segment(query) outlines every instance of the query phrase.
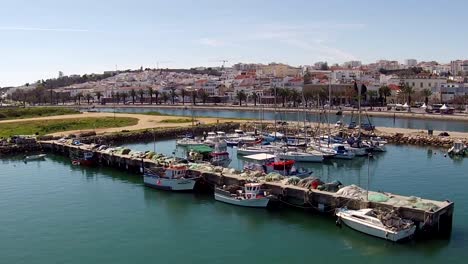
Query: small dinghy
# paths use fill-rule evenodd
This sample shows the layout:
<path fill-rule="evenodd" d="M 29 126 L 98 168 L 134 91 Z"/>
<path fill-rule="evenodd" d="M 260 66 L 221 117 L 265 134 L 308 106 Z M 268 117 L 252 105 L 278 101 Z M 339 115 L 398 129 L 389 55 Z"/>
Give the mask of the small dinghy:
<path fill-rule="evenodd" d="M 39 155 L 35 155 L 25 156 L 24 159 L 26 161 L 41 160 L 43 160 L 46 156 L 46 154 L 37 154 Z"/>

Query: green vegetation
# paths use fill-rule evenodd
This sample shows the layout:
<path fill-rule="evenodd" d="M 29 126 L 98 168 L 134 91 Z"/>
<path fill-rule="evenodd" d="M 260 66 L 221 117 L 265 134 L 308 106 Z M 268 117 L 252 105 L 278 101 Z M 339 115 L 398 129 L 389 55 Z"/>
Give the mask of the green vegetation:
<path fill-rule="evenodd" d="M 160 123 L 187 123 L 192 122 L 192 119 L 190 118 L 180 118 L 176 119 L 165 119 L 160 121 Z M 197 120 L 194 120 L 194 122 L 197 122 Z"/>
<path fill-rule="evenodd" d="M 20 119 L 37 117 L 54 116 L 58 115 L 75 114 L 79 114 L 80 112 L 76 110 L 67 108 L 55 107 L 33 107 L 29 108 L 10 108 L 0 109 L 0 120 Z"/>
<path fill-rule="evenodd" d="M 39 135 L 43 135 L 57 132 L 75 130 L 81 130 L 99 128 L 104 128 L 121 127 L 135 125 L 138 123 L 138 119 L 134 118 L 120 117 L 115 118 L 111 117 L 104 117 L 100 118 L 87 118 L 65 119 L 40 120 L 32 121 L 0 123 L 0 137 L 10 137 L 14 135 L 30 135 L 34 134 Z"/>

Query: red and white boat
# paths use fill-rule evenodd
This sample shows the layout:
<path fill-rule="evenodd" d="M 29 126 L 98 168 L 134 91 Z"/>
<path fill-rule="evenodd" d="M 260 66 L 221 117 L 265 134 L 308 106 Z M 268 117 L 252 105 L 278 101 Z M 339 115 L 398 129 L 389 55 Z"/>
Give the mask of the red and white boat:
<path fill-rule="evenodd" d="M 253 161 L 255 163 L 251 164 L 247 163 L 244 167 L 244 169 L 253 170 L 260 170 L 267 174 L 273 172 L 275 172 L 284 176 L 289 176 L 306 177 L 310 176 L 313 172 L 309 169 L 305 168 L 300 168 L 298 169 L 294 166 L 296 161 L 292 160 L 279 160 L 276 155 L 262 153 L 251 155 L 245 156 L 243 157 L 249 161 Z"/>
<path fill-rule="evenodd" d="M 80 155 L 75 157 L 72 157 L 72 163 L 73 165 L 92 166 L 96 164 L 96 161 L 93 152 L 85 152 Z"/>

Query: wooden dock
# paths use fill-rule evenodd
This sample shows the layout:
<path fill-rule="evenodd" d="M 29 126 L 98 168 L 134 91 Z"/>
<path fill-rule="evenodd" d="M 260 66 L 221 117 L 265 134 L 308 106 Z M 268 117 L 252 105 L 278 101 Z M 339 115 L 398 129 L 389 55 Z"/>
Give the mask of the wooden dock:
<path fill-rule="evenodd" d="M 435 204 L 439 208 L 435 211 L 429 211 L 409 206 L 395 206 L 388 202 L 371 202 L 361 199 L 352 198 L 341 196 L 336 193 L 304 188 L 292 185 L 287 185 L 280 182 L 263 182 L 265 188 L 269 189 L 275 195 L 279 197 L 282 202 L 288 205 L 313 210 L 327 214 L 333 214 L 335 209 L 345 206 L 350 209 L 372 208 L 387 209 L 391 209 L 397 212 L 401 217 L 413 220 L 418 226 L 418 235 L 431 236 L 446 236 L 450 234 L 452 227 L 454 208 L 454 203 L 449 201 L 436 201 L 423 199 L 421 202 Z M 80 152 L 89 151 L 93 152 L 99 164 L 125 170 L 141 176 L 143 168 L 155 166 L 155 161 L 148 159 L 144 159 L 130 156 L 91 150 L 88 145 L 77 146 L 55 141 L 41 141 L 40 143 L 44 149 L 56 153 L 68 156 L 70 152 Z M 238 175 L 232 175 L 219 173 L 199 171 L 201 173 L 203 181 L 211 185 L 239 185 L 246 181 Z M 392 197 L 404 199 L 409 199 L 407 197 L 391 194 Z"/>

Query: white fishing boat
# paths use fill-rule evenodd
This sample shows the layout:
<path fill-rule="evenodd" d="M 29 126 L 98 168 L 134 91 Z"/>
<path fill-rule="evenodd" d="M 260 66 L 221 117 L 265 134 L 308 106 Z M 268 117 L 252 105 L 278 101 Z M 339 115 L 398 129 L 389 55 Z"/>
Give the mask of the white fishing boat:
<path fill-rule="evenodd" d="M 231 160 L 227 151 L 226 147 L 219 145 L 221 144 L 216 144 L 215 147 L 214 151 L 210 154 L 211 157 L 210 162 L 212 165 L 219 166 L 227 167 L 230 164 Z"/>
<path fill-rule="evenodd" d="M 400 218 L 394 215 L 379 215 L 372 209 L 350 210 L 345 208 L 341 208 L 336 210 L 336 215 L 338 218 L 337 223 L 340 224 L 341 222 L 351 228 L 366 234 L 392 241 L 400 241 L 409 238 L 414 234 L 416 227 L 412 221 Z"/>
<path fill-rule="evenodd" d="M 41 160 L 43 160 L 46 156 L 46 154 L 37 154 L 39 155 L 35 155 L 25 156 L 24 159 L 26 161 Z"/>
<path fill-rule="evenodd" d="M 448 150 L 448 154 L 453 155 L 459 155 L 463 156 L 463 155 L 467 154 L 468 150 L 466 145 L 464 145 L 462 141 L 458 140 L 456 141 L 455 141 L 452 147 Z"/>
<path fill-rule="evenodd" d="M 342 144 L 333 144 L 332 147 L 336 154 L 335 154 L 334 158 L 339 159 L 349 159 L 347 160 L 353 159 L 356 155 L 352 152 L 345 148 L 346 147 Z"/>
<path fill-rule="evenodd" d="M 269 195 L 267 193 L 261 190 L 261 184 L 257 183 L 247 183 L 242 187 L 235 190 L 228 190 L 225 186 L 222 188 L 215 188 L 215 200 L 226 203 L 240 206 L 249 207 L 266 208 L 270 200 L 267 196 Z"/>
<path fill-rule="evenodd" d="M 144 183 L 145 185 L 153 188 L 174 191 L 191 191 L 193 190 L 197 180 L 199 177 L 196 175 L 191 175 L 188 171 L 187 165 L 171 165 L 167 167 L 159 167 L 152 169 L 145 169 L 144 174 Z"/>
<path fill-rule="evenodd" d="M 281 153 L 277 154 L 280 159 L 291 160 L 293 160 L 299 162 L 323 162 L 324 158 L 323 154 L 318 151 L 313 150 L 311 151 L 306 152 L 292 151 L 288 151 Z"/>
<path fill-rule="evenodd" d="M 227 134 L 226 137 L 228 139 L 236 139 L 242 137 L 246 135 L 243 130 L 237 129 L 233 131 L 235 132 L 231 134 Z"/>

